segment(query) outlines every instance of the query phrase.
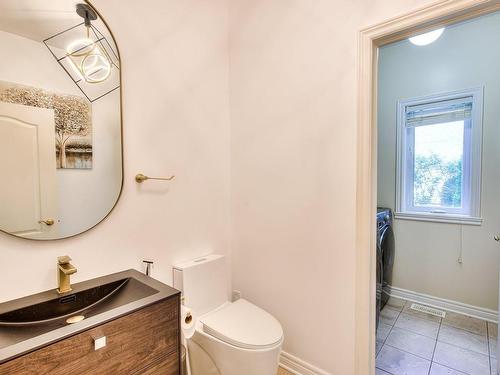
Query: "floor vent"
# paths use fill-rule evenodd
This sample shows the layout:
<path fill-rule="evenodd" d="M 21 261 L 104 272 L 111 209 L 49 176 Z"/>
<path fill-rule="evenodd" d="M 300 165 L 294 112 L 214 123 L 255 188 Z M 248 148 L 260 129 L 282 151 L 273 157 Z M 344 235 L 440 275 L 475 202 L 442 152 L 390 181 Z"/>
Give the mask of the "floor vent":
<path fill-rule="evenodd" d="M 412 303 L 410 307 L 413 310 L 428 314 L 442 318 L 445 318 L 446 313 L 443 311 L 430 307 L 414 303 Z"/>

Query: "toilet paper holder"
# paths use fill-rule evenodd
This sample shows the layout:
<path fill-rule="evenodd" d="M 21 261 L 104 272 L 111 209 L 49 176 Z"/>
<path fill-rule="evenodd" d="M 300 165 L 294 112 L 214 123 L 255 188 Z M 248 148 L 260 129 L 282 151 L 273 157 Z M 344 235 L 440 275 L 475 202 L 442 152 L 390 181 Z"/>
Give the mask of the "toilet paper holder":
<path fill-rule="evenodd" d="M 192 322 L 193 318 L 191 311 L 187 311 L 186 314 L 186 316 L 184 318 L 184 323 L 189 325 Z M 183 295 L 182 295 L 180 299 L 181 305 L 184 306 L 185 299 Z"/>

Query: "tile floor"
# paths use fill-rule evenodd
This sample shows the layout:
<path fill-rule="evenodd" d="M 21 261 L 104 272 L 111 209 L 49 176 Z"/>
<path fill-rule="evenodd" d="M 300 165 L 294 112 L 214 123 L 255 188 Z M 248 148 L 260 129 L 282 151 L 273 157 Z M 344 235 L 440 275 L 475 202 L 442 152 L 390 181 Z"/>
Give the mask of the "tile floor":
<path fill-rule="evenodd" d="M 381 313 L 377 336 L 376 375 L 497 375 L 496 345 L 497 325 L 492 323 L 447 311 L 444 319 L 409 309 L 412 303 L 399 299 L 391 298 Z"/>

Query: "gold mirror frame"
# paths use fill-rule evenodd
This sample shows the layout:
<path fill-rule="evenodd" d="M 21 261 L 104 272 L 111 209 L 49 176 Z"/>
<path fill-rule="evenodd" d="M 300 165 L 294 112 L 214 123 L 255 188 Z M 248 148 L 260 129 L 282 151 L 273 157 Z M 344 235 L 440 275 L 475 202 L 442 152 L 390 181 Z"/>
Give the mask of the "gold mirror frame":
<path fill-rule="evenodd" d="M 104 217 L 88 228 L 77 233 L 65 237 L 45 239 L 43 238 L 29 238 L 16 235 L 1 229 L 0 232 L 8 235 L 17 239 L 38 242 L 59 241 L 69 239 L 83 234 L 93 229 L 108 218 L 114 210 L 118 203 L 122 195 L 124 180 L 124 154 L 123 131 L 123 111 L 122 70 L 120 67 L 119 73 L 120 91 L 119 95 L 120 111 L 120 146 L 121 150 L 120 154 L 121 158 L 121 179 L 120 188 L 116 200 L 111 208 Z M 121 66 L 121 54 L 115 37 L 111 29 L 105 19 L 92 3 L 88 0 L 83 0 L 83 2 L 90 6 L 96 13 L 102 22 L 106 27 L 111 37 L 116 48 L 116 52 Z"/>

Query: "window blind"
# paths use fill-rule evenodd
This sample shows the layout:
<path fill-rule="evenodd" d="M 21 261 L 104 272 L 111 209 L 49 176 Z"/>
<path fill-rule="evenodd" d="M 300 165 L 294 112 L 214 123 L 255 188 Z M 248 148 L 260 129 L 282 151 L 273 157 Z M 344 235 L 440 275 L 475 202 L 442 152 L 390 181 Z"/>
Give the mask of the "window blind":
<path fill-rule="evenodd" d="M 406 127 L 413 127 L 466 120 L 471 118 L 472 114 L 473 98 L 471 96 L 467 97 L 431 103 L 408 106 L 405 109 Z"/>

